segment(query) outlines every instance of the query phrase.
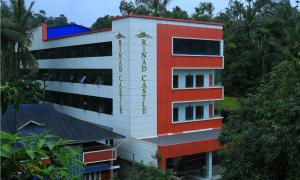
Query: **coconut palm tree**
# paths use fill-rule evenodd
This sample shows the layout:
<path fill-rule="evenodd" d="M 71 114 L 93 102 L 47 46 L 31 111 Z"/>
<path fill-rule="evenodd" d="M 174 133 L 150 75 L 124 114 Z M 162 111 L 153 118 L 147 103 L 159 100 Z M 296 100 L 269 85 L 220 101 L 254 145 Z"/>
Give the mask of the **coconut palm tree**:
<path fill-rule="evenodd" d="M 11 0 L 11 6 L 9 7 L 2 1 L 1 10 L 2 14 L 1 21 L 1 37 L 2 45 L 1 49 L 2 51 L 1 55 L 2 75 L 2 80 L 6 81 L 10 81 L 15 79 L 20 76 L 20 66 L 29 68 L 31 70 L 35 70 L 37 66 L 34 56 L 30 52 L 28 48 L 31 43 L 32 35 L 31 31 L 32 27 L 31 22 L 31 10 L 35 2 L 31 2 L 27 10 L 24 0 Z"/>

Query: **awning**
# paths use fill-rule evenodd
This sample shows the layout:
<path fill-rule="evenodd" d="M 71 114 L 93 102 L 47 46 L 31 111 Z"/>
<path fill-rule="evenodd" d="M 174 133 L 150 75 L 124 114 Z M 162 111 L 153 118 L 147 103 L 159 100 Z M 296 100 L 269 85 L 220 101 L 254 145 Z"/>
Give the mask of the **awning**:
<path fill-rule="evenodd" d="M 197 131 L 179 134 L 162 136 L 151 138 L 149 138 L 141 139 L 148 142 L 153 143 L 164 146 L 168 145 L 185 143 L 190 142 L 213 139 L 218 139 L 219 136 L 221 132 L 221 129 L 211 129 L 209 130 Z"/>

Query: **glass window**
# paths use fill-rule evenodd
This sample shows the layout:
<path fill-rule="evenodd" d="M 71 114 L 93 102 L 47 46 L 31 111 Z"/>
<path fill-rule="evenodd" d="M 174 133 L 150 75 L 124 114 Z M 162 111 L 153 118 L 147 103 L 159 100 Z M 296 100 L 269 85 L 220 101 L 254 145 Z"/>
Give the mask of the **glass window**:
<path fill-rule="evenodd" d="M 175 38 L 173 38 L 173 54 L 180 55 L 220 55 L 220 41 L 212 40 L 191 39 Z"/>
<path fill-rule="evenodd" d="M 52 91 L 46 91 L 46 101 L 54 103 L 73 107 L 101 113 L 110 114 L 114 113 L 113 112 L 113 103 L 112 99 L 108 98 L 89 96 L 76 94 Z"/>
<path fill-rule="evenodd" d="M 112 56 L 112 42 L 110 41 L 111 42 L 106 42 L 90 44 L 79 45 L 75 46 L 71 46 L 55 48 L 45 49 L 41 50 L 37 50 L 31 51 L 37 60 L 50 59 L 70 58 L 85 57 L 95 57 L 108 56 Z"/>
<path fill-rule="evenodd" d="M 112 69 L 40 69 L 39 72 L 39 79 L 41 80 L 44 78 L 44 74 L 47 73 L 47 77 L 45 77 L 48 81 L 53 81 L 68 82 L 77 83 L 96 84 L 107 85 L 111 86 L 112 84 Z"/>
<path fill-rule="evenodd" d="M 185 109 L 185 116 L 186 120 L 193 120 L 193 106 L 187 106 Z"/>
<path fill-rule="evenodd" d="M 202 75 L 196 75 L 196 87 L 204 87 L 204 76 Z"/>
<path fill-rule="evenodd" d="M 179 108 L 178 107 L 174 107 L 173 110 L 173 122 L 178 122 L 179 116 Z"/>
<path fill-rule="evenodd" d="M 178 88 L 178 75 L 173 75 L 173 88 Z"/>
<path fill-rule="evenodd" d="M 193 75 L 187 75 L 186 78 L 186 82 L 185 85 L 186 83 L 186 88 L 194 87 L 193 86 Z"/>
<path fill-rule="evenodd" d="M 200 106 L 196 106 L 196 119 L 203 119 L 204 115 L 203 116 L 204 112 L 204 108 L 203 105 L 198 105 Z"/>

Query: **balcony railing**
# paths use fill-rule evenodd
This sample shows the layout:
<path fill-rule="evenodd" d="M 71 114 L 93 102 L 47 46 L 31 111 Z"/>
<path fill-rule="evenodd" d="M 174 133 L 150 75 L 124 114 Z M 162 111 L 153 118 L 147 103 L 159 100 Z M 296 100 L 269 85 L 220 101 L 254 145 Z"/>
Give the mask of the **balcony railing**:
<path fill-rule="evenodd" d="M 85 164 L 96 163 L 100 162 L 116 160 L 116 149 L 111 146 L 110 146 L 102 144 L 101 145 L 93 146 L 89 146 L 84 148 L 83 157 L 83 161 Z"/>

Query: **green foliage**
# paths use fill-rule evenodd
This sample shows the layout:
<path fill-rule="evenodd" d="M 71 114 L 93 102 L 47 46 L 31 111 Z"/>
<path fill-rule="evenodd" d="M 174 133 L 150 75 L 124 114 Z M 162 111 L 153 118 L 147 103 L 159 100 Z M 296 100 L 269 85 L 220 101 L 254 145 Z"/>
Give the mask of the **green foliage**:
<path fill-rule="evenodd" d="M 38 103 L 39 103 L 39 100 L 43 99 L 43 94 L 41 88 L 40 83 L 36 81 L 34 81 L 34 78 L 29 76 L 23 76 L 22 80 L 18 79 L 15 80 L 10 82 L 1 82 L 0 88 L 1 94 L 1 109 L 3 114 L 7 109 L 8 105 L 14 105 L 17 110 L 19 106 L 19 105 L 23 103 L 27 104 Z"/>
<path fill-rule="evenodd" d="M 219 105 L 220 105 L 222 110 L 228 110 L 232 111 L 233 110 L 237 110 L 240 106 L 240 104 L 238 98 L 236 97 L 225 96 L 223 101 L 221 101 Z"/>
<path fill-rule="evenodd" d="M 96 21 L 96 22 L 92 24 L 91 29 L 95 30 L 100 29 L 111 28 L 112 24 L 112 16 L 107 15 L 103 17 L 99 17 Z"/>
<path fill-rule="evenodd" d="M 195 12 L 192 14 L 192 18 L 196 20 L 205 21 L 211 21 L 213 18 L 214 5 L 210 2 L 200 2 L 199 6 L 195 8 Z"/>
<path fill-rule="evenodd" d="M 169 12 L 169 10 L 166 14 L 166 16 L 170 18 L 183 19 L 189 19 L 189 16 L 187 12 L 183 10 L 178 6 L 175 6 L 172 11 L 173 12 Z"/>
<path fill-rule="evenodd" d="M 166 7 L 170 2 L 172 0 L 135 0 L 135 5 L 134 3 L 130 1 L 128 2 L 124 0 L 122 0 L 119 7 L 120 8 L 120 12 L 124 15 L 132 14 L 145 15 L 157 16 L 161 16 L 163 17 L 167 15 L 167 12 Z"/>
<path fill-rule="evenodd" d="M 174 175 L 174 173 L 172 171 L 168 170 L 164 170 L 160 168 L 150 164 L 151 165 L 145 165 L 141 163 L 139 163 L 137 172 L 138 171 L 135 175 L 134 179 L 138 179 L 153 180 L 170 180 L 172 175 Z"/>
<path fill-rule="evenodd" d="M 57 17 L 51 17 L 53 16 L 48 17 L 45 10 L 41 10 L 37 13 L 32 14 L 31 19 L 33 26 L 37 26 L 43 24 L 41 23 L 45 23 L 49 26 L 60 26 L 70 24 L 68 21 L 67 17 L 63 14 L 61 14 Z"/>
<path fill-rule="evenodd" d="M 226 88 L 226 94 L 230 96 L 243 96 L 254 91 L 261 78 L 284 59 L 287 59 L 297 57 L 297 52 L 299 52 L 299 34 L 300 12 L 291 6 L 289 1 L 250 0 L 245 3 L 236 0 L 232 0 L 226 9 L 214 19 L 225 24 L 225 42 L 224 51 L 225 59 L 224 80 L 224 84 Z"/>
<path fill-rule="evenodd" d="M 37 64 L 33 55 L 29 51 L 28 47 L 31 43 L 31 33 L 32 25 L 30 20 L 31 12 L 34 2 L 30 3 L 28 10 L 25 6 L 24 0 L 11 0 L 10 6 L 3 2 L 2 1 L 1 10 L 2 15 L 1 18 L 1 69 L 2 67 L 1 80 L 4 81 L 10 81 L 19 78 L 20 74 L 20 65 L 29 69 L 30 71 L 35 72 L 37 69 Z"/>
<path fill-rule="evenodd" d="M 68 170 L 72 163 L 78 166 L 82 166 L 82 162 L 76 161 L 70 161 L 78 152 L 72 148 L 64 145 L 66 142 L 48 134 L 32 134 L 28 136 L 24 137 L 17 134 L 11 134 L 3 132 L 0 132 L 1 138 L 1 177 L 4 179 L 32 179 L 33 176 L 37 176 L 40 180 L 47 176 L 51 179 L 55 179 L 58 177 L 65 179 L 65 178 L 72 179 L 69 175 Z M 45 159 L 50 160 L 52 163 L 45 163 Z M 20 174 L 20 171 L 25 173 Z"/>
<path fill-rule="evenodd" d="M 274 67 L 271 73 L 267 74 L 256 91 L 255 95 L 250 95 L 241 102 L 241 107 L 234 113 L 230 117 L 228 122 L 224 124 L 221 136 L 221 143 L 226 147 L 221 153 L 222 157 L 223 179 L 261 179 L 265 180 L 282 179 L 297 179 L 300 175 L 299 171 L 300 165 L 300 103 L 300 60 L 294 60 L 284 61 Z"/>

